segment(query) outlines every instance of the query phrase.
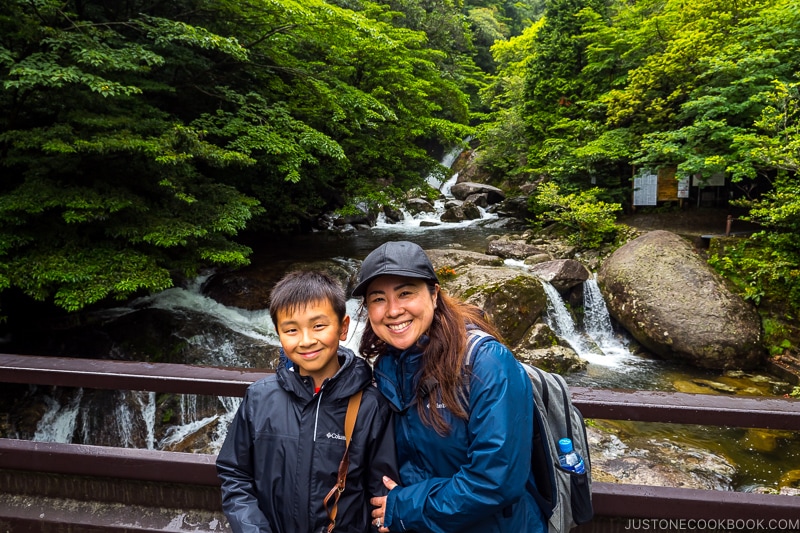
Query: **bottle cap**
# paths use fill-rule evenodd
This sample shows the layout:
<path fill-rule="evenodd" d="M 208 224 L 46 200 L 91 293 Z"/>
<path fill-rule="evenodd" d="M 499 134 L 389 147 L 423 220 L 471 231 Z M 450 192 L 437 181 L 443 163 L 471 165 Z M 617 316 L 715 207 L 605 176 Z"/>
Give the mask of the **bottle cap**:
<path fill-rule="evenodd" d="M 573 451 L 573 445 L 571 439 L 567 438 L 563 438 L 558 441 L 558 442 L 561 452 L 565 454 L 570 452 Z"/>

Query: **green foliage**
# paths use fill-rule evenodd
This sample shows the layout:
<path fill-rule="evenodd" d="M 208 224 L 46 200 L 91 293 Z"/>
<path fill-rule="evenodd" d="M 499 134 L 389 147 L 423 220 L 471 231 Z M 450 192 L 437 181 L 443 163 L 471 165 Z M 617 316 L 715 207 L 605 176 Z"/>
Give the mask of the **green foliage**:
<path fill-rule="evenodd" d="M 404 7 L 419 14 L 419 28 L 399 23 L 401 14 L 373 1 L 354 2 L 351 9 L 320 0 L 272 0 L 251 3 L 186 1 L 154 4 L 136 0 L 122 4 L 103 2 L 4 2 L 0 20 L 0 146 L 4 179 L 0 187 L 0 292 L 15 286 L 29 296 L 73 311 L 109 298 L 122 299 L 142 292 L 163 290 L 182 276 L 193 276 L 202 266 L 246 264 L 250 250 L 233 240 L 244 229 L 295 231 L 323 213 L 380 193 L 385 202 L 424 182 L 424 176 L 438 165 L 426 148 L 454 145 L 471 133 L 468 96 L 464 89 L 480 80 L 472 71 L 469 85 L 461 65 L 468 65 L 469 35 L 458 2 L 441 3 L 430 13 L 411 1 Z M 431 47 L 429 37 L 434 36 L 456 55 Z"/>
<path fill-rule="evenodd" d="M 795 234 L 779 234 L 767 232 L 760 232 L 734 246 L 726 248 L 724 256 L 716 254 L 710 258 L 710 263 L 723 275 L 735 283 L 745 299 L 751 300 L 756 304 L 762 303 L 762 299 L 785 302 L 795 314 L 800 310 L 800 250 L 797 245 Z"/>
<path fill-rule="evenodd" d="M 558 185 L 552 182 L 541 184 L 529 201 L 529 209 L 536 217 L 532 222 L 534 226 L 539 226 L 554 223 L 565 229 L 568 242 L 587 249 L 599 247 L 602 243 L 613 241 L 617 233 L 616 215 L 622 210 L 620 204 L 604 202 L 597 198 L 603 193 L 600 189 L 594 188 L 576 193 L 563 194 Z"/>

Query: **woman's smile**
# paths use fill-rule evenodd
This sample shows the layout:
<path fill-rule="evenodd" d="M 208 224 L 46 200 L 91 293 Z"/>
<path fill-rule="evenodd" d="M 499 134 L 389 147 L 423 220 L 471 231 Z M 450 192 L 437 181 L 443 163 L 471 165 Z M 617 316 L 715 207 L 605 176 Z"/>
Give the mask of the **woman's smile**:
<path fill-rule="evenodd" d="M 366 289 L 365 300 L 370 322 L 376 335 L 391 346 L 403 350 L 413 346 L 421 336 L 427 332 L 432 322 L 440 285 L 430 286 L 425 280 L 393 275 L 385 275 L 375 278 Z"/>
<path fill-rule="evenodd" d="M 402 323 L 396 324 L 388 324 L 387 327 L 393 331 L 398 332 L 400 332 L 412 323 L 411 322 L 410 320 Z"/>

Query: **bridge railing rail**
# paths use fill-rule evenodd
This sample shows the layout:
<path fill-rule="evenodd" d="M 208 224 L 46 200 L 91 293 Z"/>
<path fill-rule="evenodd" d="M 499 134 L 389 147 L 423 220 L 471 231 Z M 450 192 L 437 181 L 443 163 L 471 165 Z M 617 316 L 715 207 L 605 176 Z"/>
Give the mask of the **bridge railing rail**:
<path fill-rule="evenodd" d="M 227 531 L 220 507 L 214 455 L 0 439 L 0 524 L 28 528 L 20 531 Z M 691 521 L 732 529 L 739 525 L 760 525 L 774 531 L 800 529 L 800 497 L 782 495 L 594 482 L 593 497 L 596 519 L 576 531 L 622 531 L 635 526 L 665 524 L 678 531 Z M 269 373 L 265 371 L 188 365 L 0 354 L 0 383 L 11 383 L 222 396 L 242 396 L 248 385 Z M 720 396 L 671 392 L 595 389 L 572 387 L 572 399 L 586 418 L 738 427 L 800 430 L 800 400 L 778 398 Z M 65 524 L 73 524 L 77 529 L 65 529 Z M 32 507 L 47 508 L 41 513 Z"/>

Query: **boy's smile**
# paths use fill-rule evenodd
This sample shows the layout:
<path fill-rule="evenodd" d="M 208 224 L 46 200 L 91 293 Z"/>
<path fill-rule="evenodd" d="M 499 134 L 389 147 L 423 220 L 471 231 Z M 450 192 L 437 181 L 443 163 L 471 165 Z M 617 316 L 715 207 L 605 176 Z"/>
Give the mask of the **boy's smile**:
<path fill-rule="evenodd" d="M 331 377 L 340 369 L 337 354 L 340 340 L 346 340 L 349 327 L 350 318 L 346 315 L 340 323 L 330 301 L 320 300 L 292 309 L 277 312 L 277 331 L 286 356 L 295 364 L 300 374 L 311 376 L 317 389 L 325 380 Z"/>

